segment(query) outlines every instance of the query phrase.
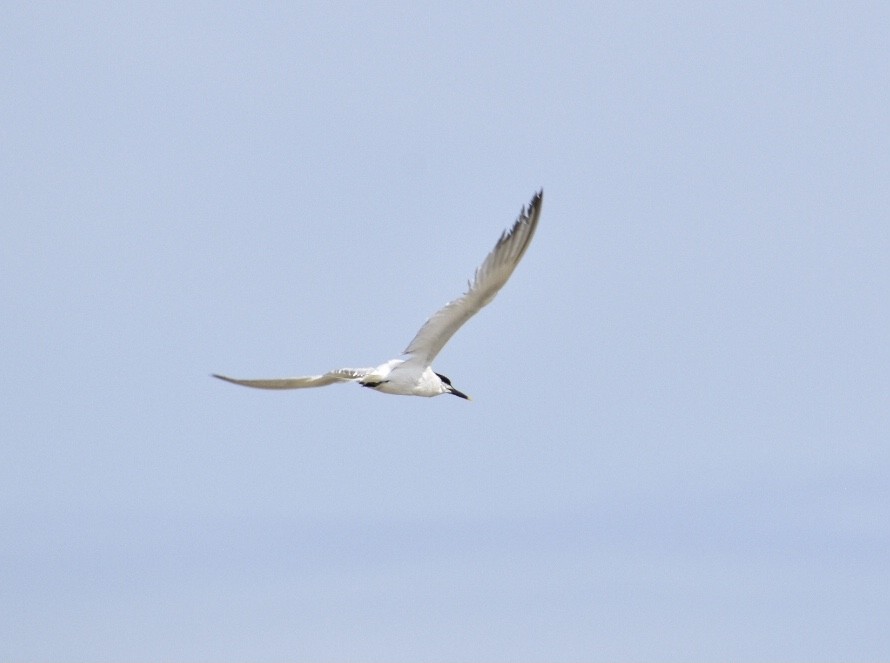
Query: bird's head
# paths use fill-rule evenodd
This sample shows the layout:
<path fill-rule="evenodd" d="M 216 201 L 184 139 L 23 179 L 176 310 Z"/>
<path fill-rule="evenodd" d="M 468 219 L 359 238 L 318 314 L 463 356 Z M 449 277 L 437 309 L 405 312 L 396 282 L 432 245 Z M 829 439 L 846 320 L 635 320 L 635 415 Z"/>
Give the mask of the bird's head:
<path fill-rule="evenodd" d="M 467 400 L 471 400 L 470 397 L 453 387 L 449 378 L 441 374 L 437 373 L 436 374 L 442 383 L 443 389 L 442 393 L 446 393 L 454 395 Z"/>

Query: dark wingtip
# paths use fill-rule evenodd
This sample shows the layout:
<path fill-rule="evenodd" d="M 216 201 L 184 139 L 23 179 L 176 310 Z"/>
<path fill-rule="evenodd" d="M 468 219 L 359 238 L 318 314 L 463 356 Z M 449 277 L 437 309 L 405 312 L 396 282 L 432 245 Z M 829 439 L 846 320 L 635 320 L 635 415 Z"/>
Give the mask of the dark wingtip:
<path fill-rule="evenodd" d="M 533 196 L 530 202 L 521 210 L 520 219 L 527 219 L 533 216 L 540 206 L 541 206 L 543 198 L 543 188 L 540 188 Z"/>

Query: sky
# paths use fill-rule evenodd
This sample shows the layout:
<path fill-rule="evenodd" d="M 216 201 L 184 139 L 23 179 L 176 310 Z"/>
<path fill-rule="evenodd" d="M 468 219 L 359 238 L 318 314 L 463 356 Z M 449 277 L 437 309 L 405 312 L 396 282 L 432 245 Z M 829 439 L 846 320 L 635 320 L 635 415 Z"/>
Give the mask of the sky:
<path fill-rule="evenodd" d="M 890 10 L 885 3 L 156 3 L 12 3 L 5 4 L 0 51 L 0 371 L 0 661 L 481 661 L 878 660 L 890 658 L 890 103 Z M 500 296 L 455 336 L 433 365 L 474 399 L 390 397 L 351 385 L 287 392 L 252 391 L 211 379 L 210 373 L 275 378 L 380 363 L 398 355 L 428 316 L 460 293 L 487 252 L 540 186 L 545 196 L 537 236 Z"/>

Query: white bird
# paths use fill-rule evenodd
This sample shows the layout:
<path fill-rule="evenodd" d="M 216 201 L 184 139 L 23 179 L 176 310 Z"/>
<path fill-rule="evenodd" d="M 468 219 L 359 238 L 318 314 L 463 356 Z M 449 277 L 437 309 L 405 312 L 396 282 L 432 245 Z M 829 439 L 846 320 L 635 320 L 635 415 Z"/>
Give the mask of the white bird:
<path fill-rule="evenodd" d="M 340 368 L 321 375 L 271 379 L 238 379 L 216 374 L 212 377 L 243 386 L 266 389 L 292 389 L 324 386 L 339 382 L 356 382 L 365 387 L 389 394 L 431 397 L 443 394 L 450 394 L 469 400 L 468 396 L 454 387 L 449 378 L 434 371 L 430 366 L 433 360 L 457 330 L 482 308 L 491 302 L 510 277 L 526 251 L 535 233 L 541 210 L 543 190 L 532 198 L 528 206 L 522 209 L 518 218 L 509 230 L 504 231 L 494 248 L 476 270 L 473 281 L 464 295 L 448 303 L 427 320 L 403 352 L 405 359 L 393 359 L 373 368 Z"/>

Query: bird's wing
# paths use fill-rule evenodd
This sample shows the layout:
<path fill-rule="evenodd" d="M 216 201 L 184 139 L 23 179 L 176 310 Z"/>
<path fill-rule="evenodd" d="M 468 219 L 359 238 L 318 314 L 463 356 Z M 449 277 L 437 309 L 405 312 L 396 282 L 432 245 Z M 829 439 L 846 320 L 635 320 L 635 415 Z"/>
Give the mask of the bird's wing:
<path fill-rule="evenodd" d="M 417 360 L 428 366 L 458 329 L 470 318 L 490 302 L 507 281 L 526 251 L 535 233 L 541 209 L 543 191 L 539 191 L 522 211 L 512 227 L 503 233 L 494 248 L 477 269 L 466 293 L 461 297 L 448 303 L 427 320 L 402 354 L 412 355 L 412 360 Z"/>
<path fill-rule="evenodd" d="M 294 389 L 326 386 L 338 382 L 346 382 L 360 379 L 372 372 L 373 368 L 362 368 L 358 369 L 344 368 L 331 371 L 322 375 L 299 377 L 267 379 L 238 379 L 213 373 L 213 377 L 235 384 L 249 387 L 265 389 Z"/>

